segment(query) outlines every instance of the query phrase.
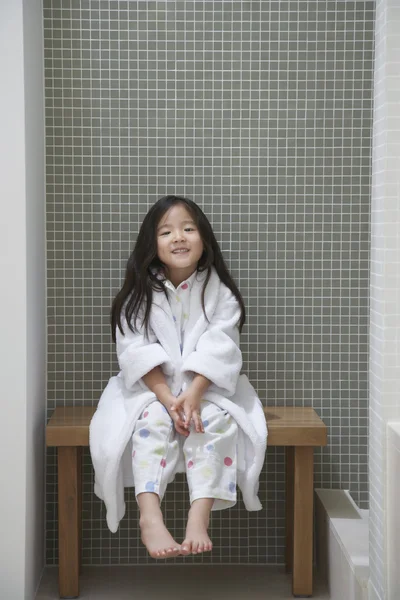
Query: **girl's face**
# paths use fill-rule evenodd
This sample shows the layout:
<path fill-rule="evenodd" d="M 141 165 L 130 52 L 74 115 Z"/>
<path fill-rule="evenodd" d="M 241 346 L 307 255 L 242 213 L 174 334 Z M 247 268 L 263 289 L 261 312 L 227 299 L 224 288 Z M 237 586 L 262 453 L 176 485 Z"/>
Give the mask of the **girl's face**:
<path fill-rule="evenodd" d="M 176 287 L 183 281 L 189 277 L 196 269 L 203 252 L 203 243 L 196 225 L 193 218 L 184 205 L 178 204 L 168 210 L 161 219 L 157 228 L 157 254 L 160 261 L 164 264 L 167 276 Z"/>

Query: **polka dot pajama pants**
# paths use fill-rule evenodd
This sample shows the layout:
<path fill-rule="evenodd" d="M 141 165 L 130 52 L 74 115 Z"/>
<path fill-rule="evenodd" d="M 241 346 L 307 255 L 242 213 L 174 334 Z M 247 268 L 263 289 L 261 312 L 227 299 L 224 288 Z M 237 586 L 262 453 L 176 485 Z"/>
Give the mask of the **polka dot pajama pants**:
<path fill-rule="evenodd" d="M 155 492 L 162 501 L 168 482 L 178 463 L 180 455 L 183 449 L 185 468 L 189 489 L 190 503 L 199 498 L 215 498 L 212 510 L 218 510 L 231 507 L 236 503 L 236 451 L 238 427 L 235 421 L 229 414 L 212 403 L 205 401 L 201 402 L 201 415 L 205 432 L 197 433 L 191 428 L 189 436 L 185 437 L 175 431 L 173 422 L 164 406 L 159 401 L 155 401 L 147 407 L 138 420 L 132 438 L 132 465 L 136 496 L 144 492 Z"/>

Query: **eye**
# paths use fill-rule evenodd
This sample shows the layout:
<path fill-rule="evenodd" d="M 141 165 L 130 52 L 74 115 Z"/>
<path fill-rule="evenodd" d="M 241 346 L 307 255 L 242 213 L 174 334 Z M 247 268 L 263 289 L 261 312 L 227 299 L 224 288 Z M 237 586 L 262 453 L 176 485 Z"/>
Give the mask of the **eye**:
<path fill-rule="evenodd" d="M 188 227 L 184 229 L 186 230 L 184 231 L 192 231 L 196 230 L 192 227 Z"/>
<path fill-rule="evenodd" d="M 167 231 L 162 232 L 160 235 L 163 236 L 167 235 L 171 232 Z"/>

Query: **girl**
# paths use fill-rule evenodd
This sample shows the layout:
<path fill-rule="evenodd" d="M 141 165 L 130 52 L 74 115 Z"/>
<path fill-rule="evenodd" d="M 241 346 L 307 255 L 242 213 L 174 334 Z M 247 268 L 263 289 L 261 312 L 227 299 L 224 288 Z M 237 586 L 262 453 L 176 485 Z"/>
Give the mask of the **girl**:
<path fill-rule="evenodd" d="M 153 558 L 165 558 L 209 551 L 213 548 L 208 533 L 210 511 L 227 508 L 236 504 L 236 484 L 240 487 L 247 510 L 261 510 L 261 504 L 257 496 L 259 475 L 263 464 L 266 446 L 267 430 L 261 402 L 246 376 L 240 374 L 242 359 L 239 347 L 239 333 L 245 321 L 245 310 L 242 298 L 226 266 L 209 222 L 197 204 L 185 198 L 171 195 L 159 199 L 151 208 L 145 217 L 127 265 L 124 284 L 112 303 L 111 318 L 113 339 L 116 344 L 120 373 L 108 382 L 90 426 L 90 447 L 95 473 L 95 492 L 106 504 L 108 526 L 114 533 L 125 511 L 124 487 L 133 486 L 139 507 L 142 540 Z M 160 504 L 168 484 L 178 472 L 186 472 L 191 502 L 185 538 L 181 544 L 175 541 L 164 525 Z"/>

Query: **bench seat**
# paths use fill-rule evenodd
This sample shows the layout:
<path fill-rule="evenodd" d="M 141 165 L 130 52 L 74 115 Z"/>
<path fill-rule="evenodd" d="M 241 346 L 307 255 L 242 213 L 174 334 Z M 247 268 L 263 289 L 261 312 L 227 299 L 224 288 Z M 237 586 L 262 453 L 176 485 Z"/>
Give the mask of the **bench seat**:
<path fill-rule="evenodd" d="M 295 407 L 266 407 L 264 410 L 268 428 L 268 446 L 285 446 L 286 459 L 286 570 L 292 573 L 292 592 L 295 597 L 312 597 L 313 571 L 313 448 L 327 445 L 327 428 L 313 408 Z M 52 414 L 46 428 L 46 446 L 58 448 L 58 508 L 59 530 L 59 593 L 61 598 L 74 598 L 79 596 L 79 575 L 81 568 L 82 475 L 82 447 L 89 447 L 89 424 L 97 407 L 85 406 L 81 407 L 57 407 Z"/>

